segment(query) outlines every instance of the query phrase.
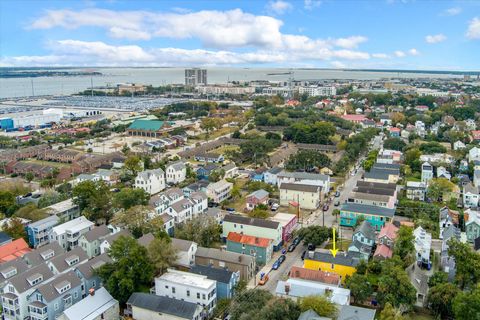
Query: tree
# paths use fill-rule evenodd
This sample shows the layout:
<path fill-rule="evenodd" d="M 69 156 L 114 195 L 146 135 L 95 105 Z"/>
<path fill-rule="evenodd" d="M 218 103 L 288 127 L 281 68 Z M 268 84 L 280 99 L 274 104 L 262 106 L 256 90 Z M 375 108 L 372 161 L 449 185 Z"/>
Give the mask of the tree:
<path fill-rule="evenodd" d="M 201 122 L 200 127 L 207 132 L 207 137 L 213 129 L 222 127 L 221 126 L 221 124 L 219 120 L 214 118 L 208 117 L 206 117 L 201 120 Z"/>
<path fill-rule="evenodd" d="M 32 221 L 33 222 L 40 220 L 47 217 L 48 215 L 48 209 L 44 208 L 40 209 L 33 203 L 28 203 L 28 204 L 18 209 L 13 215 L 13 217 L 27 219 Z"/>
<path fill-rule="evenodd" d="M 398 112 L 394 112 L 390 117 L 392 121 L 393 126 L 395 126 L 399 123 L 403 123 L 406 119 L 405 115 L 402 113 Z"/>
<path fill-rule="evenodd" d="M 97 271 L 109 293 L 118 300 L 121 304 L 125 303 L 133 292 L 142 291 L 150 287 L 151 282 L 154 275 L 154 267 L 149 258 L 147 249 L 139 244 L 135 239 L 129 237 L 121 236 L 114 241 L 109 251 L 109 255 L 114 261 L 102 266 Z"/>
<path fill-rule="evenodd" d="M 274 192 L 275 191 L 273 186 L 264 182 L 260 181 L 256 181 L 250 180 L 245 186 L 248 192 L 253 192 L 262 189 L 270 193 L 270 194 Z"/>
<path fill-rule="evenodd" d="M 316 167 L 320 168 L 327 167 L 331 166 L 331 161 L 329 157 L 323 153 L 319 152 L 315 150 L 301 150 L 296 153 L 291 155 L 290 156 L 286 164 L 286 169 L 293 171 L 301 169 L 307 171 L 312 171 Z"/>
<path fill-rule="evenodd" d="M 449 246 L 448 251 L 449 256 L 453 257 L 455 261 L 456 271 L 455 278 L 456 282 L 460 287 L 462 289 L 468 288 L 472 288 L 480 282 L 480 255 L 471 249 L 469 245 L 452 239 L 448 243 Z"/>
<path fill-rule="evenodd" d="M 405 149 L 406 144 L 404 141 L 399 138 L 389 138 L 384 141 L 383 145 L 385 149 L 389 149 L 393 150 L 402 151 L 404 147 Z"/>
<path fill-rule="evenodd" d="M 231 311 L 231 320 L 243 320 L 256 319 L 260 311 L 273 297 L 273 296 L 269 291 L 257 289 L 252 289 L 241 292 L 235 296 L 232 302 Z"/>
<path fill-rule="evenodd" d="M 394 254 L 398 255 L 403 261 L 408 255 L 414 251 L 414 237 L 412 229 L 409 227 L 403 226 L 402 225 L 398 231 L 394 246 Z"/>
<path fill-rule="evenodd" d="M 142 161 L 139 156 L 132 155 L 127 158 L 124 163 L 124 168 L 129 171 L 130 174 L 135 177 L 136 176 L 138 172 L 142 170 Z"/>
<path fill-rule="evenodd" d="M 40 198 L 37 204 L 38 208 L 44 208 L 56 203 L 66 200 L 69 197 L 65 194 L 61 194 L 56 191 L 46 191 Z"/>
<path fill-rule="evenodd" d="M 480 288 L 478 287 L 471 292 L 465 291 L 459 292 L 453 300 L 453 312 L 455 316 L 455 319 L 479 319 L 480 311 Z"/>
<path fill-rule="evenodd" d="M 273 298 L 265 305 L 257 315 L 255 315 L 254 319 L 263 320 L 297 320 L 300 315 L 300 309 L 297 303 L 292 300 L 288 298 Z"/>
<path fill-rule="evenodd" d="M 417 148 L 412 148 L 405 152 L 405 164 L 409 166 L 410 167 L 412 171 L 417 171 L 418 173 L 421 169 L 421 164 L 420 159 L 421 153 L 419 149 Z"/>
<path fill-rule="evenodd" d="M 15 204 L 15 194 L 12 192 L 8 190 L 0 190 L 0 212 L 4 213 L 8 215 L 10 208 L 12 208 Z"/>
<path fill-rule="evenodd" d="M 31 172 L 27 172 L 25 175 L 25 179 L 27 182 L 31 182 L 34 178 L 34 174 Z"/>
<path fill-rule="evenodd" d="M 420 147 L 420 151 L 424 154 L 444 153 L 448 152 L 447 151 L 447 149 L 439 143 L 437 142 L 426 142 L 428 143 L 421 144 Z"/>
<path fill-rule="evenodd" d="M 445 178 L 437 178 L 429 181 L 427 192 L 427 196 L 435 201 L 437 201 L 441 198 L 446 194 L 451 192 L 454 190 L 455 186 L 452 182 Z"/>
<path fill-rule="evenodd" d="M 379 320 L 408 320 L 403 316 L 401 311 L 400 310 L 393 307 L 391 303 L 387 303 L 384 308 L 380 313 Z"/>
<path fill-rule="evenodd" d="M 354 298 L 356 303 L 362 303 L 366 301 L 373 293 L 373 289 L 371 285 L 368 281 L 367 276 L 361 274 L 355 273 L 346 279 L 347 288 L 351 289 L 351 293 Z"/>
<path fill-rule="evenodd" d="M 102 181 L 84 181 L 77 184 L 72 190 L 73 202 L 78 205 L 80 209 L 88 219 L 100 222 L 108 223 L 113 215 L 113 212 L 111 206 L 111 193 L 107 184 Z"/>
<path fill-rule="evenodd" d="M 387 302 L 391 304 L 395 307 L 401 306 L 409 309 L 416 300 L 416 290 L 411 283 L 409 277 L 401 264 L 401 261 L 397 261 L 397 259 L 390 259 L 389 261 L 385 261 L 382 266 L 382 272 L 378 280 L 378 284 L 377 297 L 380 304 L 385 306 Z"/>
<path fill-rule="evenodd" d="M 11 237 L 11 238 L 16 239 L 22 238 L 27 239 L 26 230 L 25 232 L 25 227 L 20 219 L 14 217 L 8 222 L 10 223 L 5 223 L 2 227 L 2 231 L 3 231 Z"/>
<path fill-rule="evenodd" d="M 177 258 L 177 252 L 172 245 L 171 241 L 168 237 L 160 238 L 156 237 L 148 246 L 148 251 L 149 257 L 155 268 L 156 274 L 163 274 L 167 269 L 169 267 L 174 264 Z"/>
<path fill-rule="evenodd" d="M 200 246 L 207 247 L 212 247 L 216 243 L 220 241 L 221 230 L 221 226 L 217 223 L 213 217 L 196 217 L 178 226 L 175 231 L 176 237 L 182 239 L 197 242 Z"/>
<path fill-rule="evenodd" d="M 119 192 L 114 194 L 113 199 L 113 203 L 114 207 L 126 210 L 134 206 L 141 205 L 148 205 L 149 199 L 150 199 L 150 195 L 140 188 L 122 188 Z"/>
<path fill-rule="evenodd" d="M 300 299 L 299 302 L 300 308 L 302 312 L 307 311 L 311 309 L 315 311 L 319 316 L 324 317 L 336 317 L 337 309 L 334 303 L 329 300 L 325 297 L 320 295 L 316 296 L 312 295 L 313 296 L 307 296 Z"/>
<path fill-rule="evenodd" d="M 448 274 L 445 272 L 441 271 L 437 271 L 429 278 L 428 282 L 428 286 L 431 288 L 441 284 L 447 283 L 448 281 Z"/>
<path fill-rule="evenodd" d="M 332 233 L 331 228 L 316 225 L 312 225 L 312 226 L 301 228 L 298 232 L 299 235 L 304 238 L 304 243 L 309 244 L 307 243 L 311 243 L 317 246 L 321 245 L 322 244 L 329 238 Z"/>
<path fill-rule="evenodd" d="M 428 293 L 427 300 L 427 304 L 429 309 L 433 311 L 435 315 L 440 316 L 440 318 L 451 317 L 453 314 L 452 305 L 453 301 L 456 296 L 460 291 L 456 286 L 450 283 L 440 283 L 430 289 Z"/>
<path fill-rule="evenodd" d="M 157 235 L 164 231 L 163 223 L 162 219 L 158 216 L 154 218 L 150 218 L 153 211 L 153 209 L 147 206 L 137 205 L 116 214 L 112 220 L 112 223 L 125 226 L 132 234 L 136 238 L 138 238 L 145 234 L 150 233 Z"/>
<path fill-rule="evenodd" d="M 222 169 L 218 169 L 220 170 L 213 170 L 210 174 L 208 178 L 209 181 L 212 182 L 217 182 L 221 180 L 225 175 L 225 171 Z"/>

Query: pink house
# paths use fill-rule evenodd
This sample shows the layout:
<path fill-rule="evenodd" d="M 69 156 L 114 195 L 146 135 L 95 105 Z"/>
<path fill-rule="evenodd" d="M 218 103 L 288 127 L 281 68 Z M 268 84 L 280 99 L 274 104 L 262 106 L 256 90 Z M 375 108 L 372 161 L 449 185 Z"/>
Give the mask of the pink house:
<path fill-rule="evenodd" d="M 393 257 L 393 252 L 394 242 L 397 236 L 398 228 L 391 223 L 386 223 L 382 228 L 379 233 L 377 237 L 377 244 L 378 242 L 377 248 L 374 254 L 374 257 L 382 259 L 387 259 Z"/>
<path fill-rule="evenodd" d="M 294 230 L 298 221 L 298 220 L 297 216 L 293 214 L 282 213 L 278 213 L 273 217 L 272 216 L 271 220 L 278 222 L 282 225 L 282 239 L 284 243 L 288 242 L 291 238 Z"/>
<path fill-rule="evenodd" d="M 341 118 L 347 121 L 349 121 L 355 123 L 360 123 L 367 119 L 368 118 L 364 115 L 360 114 L 344 114 L 346 115 L 342 115 Z"/>
<path fill-rule="evenodd" d="M 256 206 L 260 204 L 264 204 L 266 205 L 268 204 L 269 194 L 268 192 L 262 189 L 260 189 L 246 196 L 246 206 L 248 210 L 253 210 Z"/>

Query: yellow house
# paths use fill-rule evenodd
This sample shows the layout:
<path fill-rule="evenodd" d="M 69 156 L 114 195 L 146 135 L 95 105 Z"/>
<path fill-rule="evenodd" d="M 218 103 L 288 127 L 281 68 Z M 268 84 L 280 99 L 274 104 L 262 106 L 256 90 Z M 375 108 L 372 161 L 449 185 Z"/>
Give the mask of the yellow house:
<path fill-rule="evenodd" d="M 344 283 L 346 276 L 350 276 L 356 272 L 356 267 L 359 263 L 359 259 L 355 257 L 350 253 L 344 252 L 338 252 L 335 258 L 328 250 L 320 250 L 322 251 L 309 252 L 304 261 L 304 268 L 312 270 L 319 270 L 327 272 L 332 272 L 340 275 L 342 283 Z"/>

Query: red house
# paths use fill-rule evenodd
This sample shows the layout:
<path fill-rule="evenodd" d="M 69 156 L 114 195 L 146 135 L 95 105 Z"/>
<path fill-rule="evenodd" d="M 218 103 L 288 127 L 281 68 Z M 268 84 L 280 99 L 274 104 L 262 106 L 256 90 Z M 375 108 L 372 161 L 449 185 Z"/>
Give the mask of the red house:
<path fill-rule="evenodd" d="M 6 262 L 22 257 L 27 253 L 31 251 L 31 250 L 26 242 L 23 238 L 20 238 L 4 245 L 0 247 L 0 263 Z"/>
<path fill-rule="evenodd" d="M 364 115 L 360 114 L 344 114 L 346 115 L 342 115 L 341 118 L 347 121 L 360 124 L 362 122 L 368 118 Z"/>
<path fill-rule="evenodd" d="M 256 206 L 260 204 L 265 204 L 265 206 L 268 202 L 269 197 L 269 193 L 266 191 L 262 189 L 260 189 L 246 196 L 246 206 L 248 210 L 253 210 Z"/>
<path fill-rule="evenodd" d="M 277 213 L 276 215 L 271 218 L 271 220 L 278 222 L 282 225 L 282 239 L 285 243 L 289 241 L 292 237 L 292 235 L 298 221 L 297 215 L 284 213 Z"/>

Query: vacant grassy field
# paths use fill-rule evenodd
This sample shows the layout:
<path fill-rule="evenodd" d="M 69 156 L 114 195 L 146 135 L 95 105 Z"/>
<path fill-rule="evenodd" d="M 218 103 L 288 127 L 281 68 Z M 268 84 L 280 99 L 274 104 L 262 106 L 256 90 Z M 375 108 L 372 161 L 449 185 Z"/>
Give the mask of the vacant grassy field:
<path fill-rule="evenodd" d="M 28 159 L 30 160 L 24 160 L 21 162 L 28 163 L 29 163 L 41 165 L 55 167 L 60 169 L 61 168 L 69 166 L 69 164 L 63 163 L 46 161 L 42 160 L 32 159 Z"/>

